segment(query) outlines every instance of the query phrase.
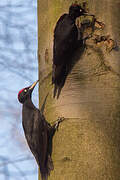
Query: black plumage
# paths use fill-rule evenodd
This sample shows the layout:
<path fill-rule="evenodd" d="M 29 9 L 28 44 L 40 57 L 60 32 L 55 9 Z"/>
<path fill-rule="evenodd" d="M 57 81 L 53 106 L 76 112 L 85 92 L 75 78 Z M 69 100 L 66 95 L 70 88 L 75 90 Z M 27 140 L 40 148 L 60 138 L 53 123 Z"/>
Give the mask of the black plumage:
<path fill-rule="evenodd" d="M 47 180 L 51 170 L 53 170 L 53 163 L 51 157 L 51 141 L 56 129 L 61 121 L 61 119 L 60 119 L 52 126 L 47 122 L 43 113 L 47 96 L 46 97 L 42 106 L 41 110 L 37 109 L 34 105 L 31 99 L 32 92 L 38 81 L 37 81 L 31 86 L 23 89 L 19 92 L 18 97 L 19 102 L 23 104 L 22 113 L 22 123 L 26 139 L 30 149 L 34 156 L 38 164 L 40 169 L 41 175 L 42 180 Z"/>
<path fill-rule="evenodd" d="M 69 13 L 67 14 L 63 14 L 59 19 L 56 24 L 54 31 L 54 35 L 53 52 L 53 58 L 52 77 L 52 82 L 54 85 L 54 94 L 53 96 L 55 97 L 57 93 L 57 97 L 59 97 L 60 92 L 63 86 L 64 86 L 65 80 L 69 70 L 68 71 L 68 66 L 70 62 L 70 59 L 76 48 L 82 43 L 82 39 L 81 36 L 78 40 L 78 31 L 77 27 L 75 23 L 76 18 L 78 17 L 86 14 L 85 10 L 81 8 L 81 6 L 76 4 L 72 4 L 69 8 Z"/>

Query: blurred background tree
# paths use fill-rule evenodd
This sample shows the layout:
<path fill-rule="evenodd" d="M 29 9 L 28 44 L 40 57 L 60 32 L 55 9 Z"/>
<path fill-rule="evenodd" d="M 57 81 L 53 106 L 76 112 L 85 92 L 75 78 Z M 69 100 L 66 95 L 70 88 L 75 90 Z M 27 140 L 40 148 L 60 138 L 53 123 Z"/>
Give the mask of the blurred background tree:
<path fill-rule="evenodd" d="M 24 137 L 23 130 L 21 124 L 21 106 L 17 99 L 17 95 L 19 90 L 26 86 L 28 86 L 34 82 L 38 77 L 37 51 L 37 1 L 31 0 L 23 1 L 25 0 L 13 0 L 15 1 L 7 0 L 1 0 L 0 3 L 0 71 L 1 75 L 0 86 L 0 120 L 1 124 L 0 133 L 0 180 L 12 180 L 16 179 L 25 180 L 30 180 L 37 179 L 37 168 L 36 163 L 34 159 L 29 150 Z M 33 98 L 35 104 L 38 106 L 37 89 L 36 87 Z"/>

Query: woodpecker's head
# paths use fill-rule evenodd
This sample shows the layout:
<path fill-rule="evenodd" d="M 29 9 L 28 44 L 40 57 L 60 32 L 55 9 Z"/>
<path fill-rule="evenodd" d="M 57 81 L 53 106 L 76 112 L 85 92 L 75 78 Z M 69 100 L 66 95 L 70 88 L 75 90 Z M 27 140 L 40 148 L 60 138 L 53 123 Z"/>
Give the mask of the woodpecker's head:
<path fill-rule="evenodd" d="M 18 98 L 19 102 L 23 104 L 28 98 L 31 98 L 31 95 L 34 88 L 38 82 L 40 80 L 38 80 L 31 85 L 31 86 L 21 89 L 18 94 Z"/>
<path fill-rule="evenodd" d="M 85 15 L 87 14 L 85 10 L 79 5 L 76 3 L 74 4 L 72 4 L 69 8 L 69 15 L 74 18 L 76 18 L 80 16 Z"/>

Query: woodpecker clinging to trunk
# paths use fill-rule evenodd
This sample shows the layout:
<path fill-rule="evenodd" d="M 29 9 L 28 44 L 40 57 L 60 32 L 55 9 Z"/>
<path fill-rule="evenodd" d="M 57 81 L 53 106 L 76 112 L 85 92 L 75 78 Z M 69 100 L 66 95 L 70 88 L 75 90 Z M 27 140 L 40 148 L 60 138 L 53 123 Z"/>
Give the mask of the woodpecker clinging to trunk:
<path fill-rule="evenodd" d="M 59 124 L 63 119 L 64 118 L 59 118 L 57 122 L 52 126 L 47 122 L 43 114 L 46 100 L 47 99 L 47 95 L 43 103 L 41 110 L 37 109 L 34 105 L 31 99 L 32 92 L 38 81 L 35 81 L 31 86 L 24 88 L 18 92 L 18 98 L 19 102 L 23 104 L 22 111 L 22 123 L 26 139 L 30 149 L 34 156 L 37 162 L 40 169 L 41 175 L 42 180 L 47 180 L 51 170 L 53 170 L 53 163 L 51 157 L 51 141 L 54 134 L 59 125 Z"/>
<path fill-rule="evenodd" d="M 76 18 L 83 15 L 89 15 L 85 11 L 80 5 L 76 4 L 72 4 L 69 8 L 69 13 L 67 14 L 63 14 L 59 19 L 56 24 L 54 31 L 53 53 L 52 79 L 52 83 L 54 84 L 54 93 L 53 97 L 57 96 L 58 99 L 61 90 L 64 85 L 66 77 L 68 74 L 68 66 L 71 56 L 76 48 L 80 45 L 82 44 L 82 37 L 80 37 L 78 35 L 78 31 L 77 27 L 75 23 Z M 79 37 L 79 39 L 77 38 Z"/>

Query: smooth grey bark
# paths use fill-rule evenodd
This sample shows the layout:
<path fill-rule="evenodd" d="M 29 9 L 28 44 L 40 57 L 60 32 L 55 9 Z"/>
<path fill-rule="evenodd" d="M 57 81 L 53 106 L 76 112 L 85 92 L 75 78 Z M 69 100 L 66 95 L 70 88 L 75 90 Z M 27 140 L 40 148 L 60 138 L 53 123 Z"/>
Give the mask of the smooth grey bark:
<path fill-rule="evenodd" d="M 105 179 L 114 180 L 120 180 L 120 100 L 120 73 L 119 66 L 120 51 L 112 51 L 109 53 L 102 47 L 89 46 L 84 52 L 77 63 L 72 70 L 67 79 L 64 87 L 58 100 L 52 98 L 53 90 L 51 83 L 52 56 L 53 36 L 53 32 L 56 22 L 61 14 L 68 11 L 68 8 L 72 1 L 54 0 L 43 0 L 45 1 L 38 0 L 38 46 L 39 68 L 39 77 L 42 82 L 39 87 L 40 105 L 41 105 L 44 98 L 49 90 L 49 95 L 46 107 L 45 115 L 47 120 L 51 123 L 56 120 L 58 116 L 63 116 L 67 119 L 60 125 L 59 130 L 55 135 L 53 142 L 53 149 L 52 156 L 54 163 L 54 169 L 49 178 L 51 180 L 107 180 Z M 90 12 L 96 15 L 99 20 L 105 23 L 105 29 L 102 34 L 110 34 L 111 37 L 116 40 L 119 46 L 120 26 L 119 18 L 120 16 L 120 4 L 118 0 L 115 1 L 111 0 L 103 0 L 99 1 L 95 0 L 91 0 L 89 3 Z"/>

